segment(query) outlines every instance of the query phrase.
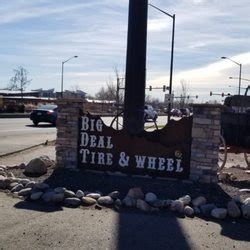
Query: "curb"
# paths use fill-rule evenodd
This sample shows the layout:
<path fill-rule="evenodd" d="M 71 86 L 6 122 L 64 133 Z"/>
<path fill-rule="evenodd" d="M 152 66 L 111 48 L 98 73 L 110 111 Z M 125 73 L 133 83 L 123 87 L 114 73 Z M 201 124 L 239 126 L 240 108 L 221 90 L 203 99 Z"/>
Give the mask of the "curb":
<path fill-rule="evenodd" d="M 22 149 L 12 152 L 0 155 L 0 158 L 6 157 L 11 155 L 19 153 L 32 149 L 42 146 L 46 146 L 50 144 L 51 143 L 55 142 L 57 140 L 48 141 L 48 140 L 44 142 L 39 144 L 35 145 Z"/>

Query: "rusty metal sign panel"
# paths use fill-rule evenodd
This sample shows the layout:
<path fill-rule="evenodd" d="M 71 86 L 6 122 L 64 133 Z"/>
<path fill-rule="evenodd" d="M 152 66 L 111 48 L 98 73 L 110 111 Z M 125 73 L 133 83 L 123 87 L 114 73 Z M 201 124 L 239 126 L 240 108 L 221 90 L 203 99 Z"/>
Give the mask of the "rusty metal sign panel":
<path fill-rule="evenodd" d="M 89 114 L 83 114 L 79 119 L 79 132 L 78 157 L 79 167 L 87 169 L 105 171 L 117 171 L 129 174 L 135 174 L 177 178 L 184 179 L 189 177 L 190 167 L 191 137 L 192 121 L 192 117 L 182 119 L 178 121 L 171 120 L 169 124 L 162 129 L 151 132 L 144 132 L 138 136 L 131 136 L 123 130 L 116 130 L 111 127 L 106 126 L 100 117 Z"/>

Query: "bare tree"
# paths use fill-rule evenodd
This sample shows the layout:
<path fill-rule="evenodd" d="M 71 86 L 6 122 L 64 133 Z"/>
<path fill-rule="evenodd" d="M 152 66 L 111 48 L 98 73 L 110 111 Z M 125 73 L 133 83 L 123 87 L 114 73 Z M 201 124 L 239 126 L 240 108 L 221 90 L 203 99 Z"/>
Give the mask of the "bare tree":
<path fill-rule="evenodd" d="M 186 81 L 182 79 L 180 82 L 181 86 L 180 97 L 178 101 L 179 106 L 180 108 L 184 108 L 189 103 L 188 92 L 188 85 Z"/>
<path fill-rule="evenodd" d="M 124 79 L 120 74 L 117 67 L 115 65 L 114 70 L 115 76 L 115 80 L 111 77 L 110 76 L 106 82 L 106 86 L 102 86 L 95 96 L 97 99 L 104 100 L 115 101 L 118 103 L 122 103 L 124 98 L 124 91 L 120 91 L 123 86 L 123 79 Z"/>
<path fill-rule="evenodd" d="M 19 66 L 18 69 L 14 69 L 14 75 L 10 80 L 8 87 L 9 90 L 20 90 L 21 92 L 22 98 L 23 96 L 23 92 L 31 81 L 32 81 L 32 79 L 28 79 L 28 75 L 29 73 L 26 69 L 21 66 Z"/>

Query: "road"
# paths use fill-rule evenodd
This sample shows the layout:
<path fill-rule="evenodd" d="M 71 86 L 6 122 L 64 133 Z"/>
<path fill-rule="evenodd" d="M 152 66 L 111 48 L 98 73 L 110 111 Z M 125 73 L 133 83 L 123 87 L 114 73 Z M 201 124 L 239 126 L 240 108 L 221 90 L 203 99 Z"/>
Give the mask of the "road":
<path fill-rule="evenodd" d="M 50 125 L 45 123 L 41 123 L 38 127 L 33 126 L 33 123 L 27 118 L 2 118 L 0 121 L 0 156 L 9 153 L 42 143 L 43 143 L 47 140 L 56 140 L 56 128 Z M 157 123 L 162 125 L 166 123 L 167 116 L 159 116 Z M 111 117 L 103 117 L 104 123 L 109 126 L 113 118 Z M 153 123 L 148 123 L 145 125 L 149 126 Z"/>
<path fill-rule="evenodd" d="M 56 128 L 51 126 L 47 124 L 42 124 L 38 127 L 33 126 L 32 122 L 27 118 L 14 118 L 8 119 L 0 119 L 0 155 L 6 154 L 12 152 L 26 148 L 32 146 L 45 142 L 47 140 L 56 140 Z"/>
<path fill-rule="evenodd" d="M 0 249 L 67 249 L 114 249 L 118 250 L 129 249 L 139 249 L 149 250 L 172 249 L 249 249 L 250 235 L 249 236 L 250 224 L 245 220 L 207 221 L 199 218 L 189 219 L 178 218 L 173 214 L 159 215 L 161 214 L 147 214 L 132 210 L 127 211 L 117 212 L 111 209 L 105 209 L 100 210 L 81 208 L 74 209 L 62 207 L 57 207 L 41 204 L 22 201 L 8 196 L 4 193 L 0 193 L 0 233 Z"/>

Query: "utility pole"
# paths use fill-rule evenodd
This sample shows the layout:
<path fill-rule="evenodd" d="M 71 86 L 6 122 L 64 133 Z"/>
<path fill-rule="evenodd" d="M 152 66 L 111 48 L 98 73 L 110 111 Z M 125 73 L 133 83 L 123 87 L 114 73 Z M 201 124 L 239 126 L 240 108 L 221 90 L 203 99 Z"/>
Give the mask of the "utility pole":
<path fill-rule="evenodd" d="M 147 35 L 148 2 L 148 0 L 130 0 L 129 3 L 128 33 L 127 44 L 127 54 L 126 67 L 125 88 L 124 113 L 124 129 L 130 134 L 137 134 L 143 131 L 144 127 L 144 115 L 145 93 L 146 69 L 146 57 Z"/>

